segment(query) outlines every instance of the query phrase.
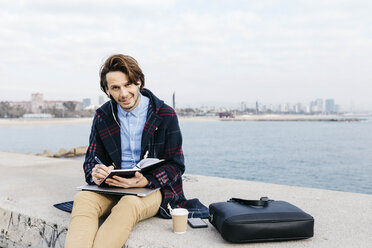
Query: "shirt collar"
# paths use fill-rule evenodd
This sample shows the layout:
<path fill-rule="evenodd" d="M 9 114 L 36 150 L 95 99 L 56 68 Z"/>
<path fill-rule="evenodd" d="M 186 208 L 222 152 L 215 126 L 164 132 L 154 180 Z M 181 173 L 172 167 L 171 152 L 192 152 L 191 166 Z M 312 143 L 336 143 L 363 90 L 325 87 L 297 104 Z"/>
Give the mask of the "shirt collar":
<path fill-rule="evenodd" d="M 138 117 L 140 115 L 142 108 L 143 110 L 146 106 L 146 102 L 144 101 L 144 97 L 140 92 L 139 95 L 139 103 L 136 107 L 136 108 L 129 112 L 126 111 L 121 108 L 119 104 L 116 105 L 118 105 L 118 109 L 121 113 L 123 116 L 127 116 L 131 115 L 135 117 Z"/>

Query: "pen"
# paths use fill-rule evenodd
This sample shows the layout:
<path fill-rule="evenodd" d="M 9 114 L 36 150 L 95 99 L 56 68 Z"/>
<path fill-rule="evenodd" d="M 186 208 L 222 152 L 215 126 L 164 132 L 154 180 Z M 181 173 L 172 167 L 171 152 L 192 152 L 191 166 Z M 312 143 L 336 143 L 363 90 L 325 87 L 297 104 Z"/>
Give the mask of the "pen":
<path fill-rule="evenodd" d="M 100 164 L 105 164 L 101 161 L 100 160 L 96 155 L 94 158 L 96 162 L 98 162 Z"/>
<path fill-rule="evenodd" d="M 148 155 L 149 152 L 148 149 L 144 155 L 144 159 L 146 159 Z"/>
<path fill-rule="evenodd" d="M 114 167 L 115 170 L 117 168 L 114 162 L 112 162 L 112 166 Z"/>
<path fill-rule="evenodd" d="M 99 162 L 97 163 L 105 165 L 96 155 L 94 158 L 96 162 Z M 114 162 L 112 162 L 112 166 L 116 169 L 116 166 Z"/>

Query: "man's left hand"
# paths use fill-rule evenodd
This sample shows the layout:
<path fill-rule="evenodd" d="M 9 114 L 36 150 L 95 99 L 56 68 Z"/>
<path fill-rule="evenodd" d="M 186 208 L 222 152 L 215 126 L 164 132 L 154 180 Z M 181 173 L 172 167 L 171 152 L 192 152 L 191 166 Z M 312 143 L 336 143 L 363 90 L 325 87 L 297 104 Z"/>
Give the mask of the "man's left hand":
<path fill-rule="evenodd" d="M 144 175 L 139 172 L 136 172 L 134 177 L 130 178 L 125 178 L 117 176 L 113 176 L 113 178 L 110 178 L 106 180 L 106 182 L 109 186 L 113 186 L 125 188 L 136 188 L 145 187 L 148 183 L 148 182 L 147 178 L 143 176 Z"/>

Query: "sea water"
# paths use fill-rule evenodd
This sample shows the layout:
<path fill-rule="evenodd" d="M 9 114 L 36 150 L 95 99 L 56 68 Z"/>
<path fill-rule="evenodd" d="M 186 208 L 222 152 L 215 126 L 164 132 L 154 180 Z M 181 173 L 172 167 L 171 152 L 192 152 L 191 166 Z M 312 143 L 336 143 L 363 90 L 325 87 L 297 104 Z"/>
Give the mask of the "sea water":
<path fill-rule="evenodd" d="M 184 151 L 189 173 L 231 178 L 266 182 L 280 184 L 293 185 L 372 194 L 372 120 L 360 122 L 208 122 L 187 122 L 181 123 L 184 134 Z"/>
<path fill-rule="evenodd" d="M 372 119 L 360 122 L 256 122 L 188 121 L 180 122 L 183 138 L 183 147 L 186 165 L 186 173 L 274 183 L 372 194 Z M 75 147 L 88 145 L 91 124 L 81 124 L 63 125 L 5 126 L 0 126 L 0 151 L 13 151 L 21 153 L 39 153 L 47 149 L 56 152 L 61 148 L 70 149 Z"/>

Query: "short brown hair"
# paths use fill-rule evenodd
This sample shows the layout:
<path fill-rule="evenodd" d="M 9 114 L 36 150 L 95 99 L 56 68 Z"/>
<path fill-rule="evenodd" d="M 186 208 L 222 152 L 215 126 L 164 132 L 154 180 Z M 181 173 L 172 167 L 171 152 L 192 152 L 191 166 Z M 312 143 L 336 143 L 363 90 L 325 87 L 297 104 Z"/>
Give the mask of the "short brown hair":
<path fill-rule="evenodd" d="M 100 84 L 101 90 L 107 94 L 106 89 L 108 88 L 107 84 L 106 75 L 109 72 L 116 71 L 120 71 L 124 73 L 128 76 L 130 83 L 137 85 L 139 85 L 138 81 L 140 81 L 140 89 L 142 90 L 145 84 L 145 80 L 144 75 L 136 60 L 132 57 L 127 55 L 119 54 L 115 54 L 106 59 L 105 63 L 101 66 L 100 73 Z"/>

